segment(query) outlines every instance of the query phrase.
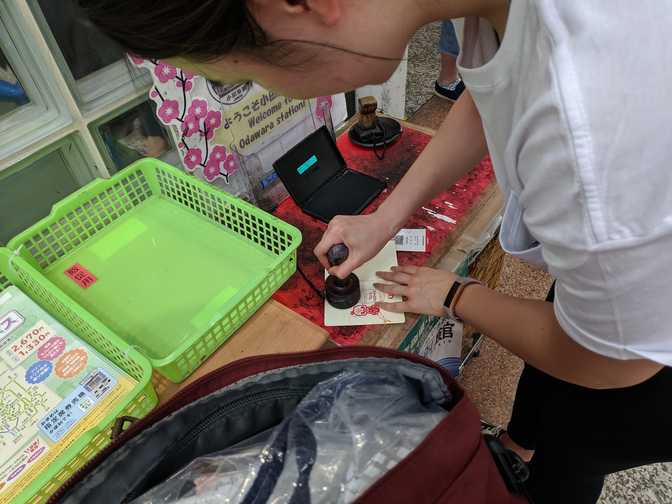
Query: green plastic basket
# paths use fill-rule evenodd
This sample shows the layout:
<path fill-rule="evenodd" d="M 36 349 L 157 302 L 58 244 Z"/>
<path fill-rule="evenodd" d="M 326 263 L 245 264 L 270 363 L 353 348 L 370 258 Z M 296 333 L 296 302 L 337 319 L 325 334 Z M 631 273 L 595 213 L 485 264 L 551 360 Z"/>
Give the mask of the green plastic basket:
<path fill-rule="evenodd" d="M 179 383 L 187 377 L 252 315 L 296 270 L 296 250 L 302 239 L 297 229 L 267 213 L 163 162 L 153 159 L 144 159 L 131 165 L 108 180 L 97 180 L 55 205 L 50 215 L 12 240 L 8 246 L 16 251 L 55 285 L 149 359 L 155 369 L 171 381 Z M 80 265 L 97 279 L 91 286 L 84 289 L 64 273 L 75 265 Z"/>
<path fill-rule="evenodd" d="M 157 397 L 151 383 L 152 368 L 148 360 L 113 333 L 101 323 L 62 293 L 24 260 L 12 254 L 8 249 L 0 248 L 0 292 L 12 284 L 20 289 L 65 326 L 94 347 L 111 361 L 139 382 L 130 393 L 105 418 L 97 427 L 89 430 L 63 452 L 57 461 L 49 465 L 13 502 L 22 503 L 26 502 L 35 503 L 45 501 L 85 463 L 95 455 L 110 442 L 111 427 L 116 418 L 123 416 L 144 417 L 157 403 Z"/>

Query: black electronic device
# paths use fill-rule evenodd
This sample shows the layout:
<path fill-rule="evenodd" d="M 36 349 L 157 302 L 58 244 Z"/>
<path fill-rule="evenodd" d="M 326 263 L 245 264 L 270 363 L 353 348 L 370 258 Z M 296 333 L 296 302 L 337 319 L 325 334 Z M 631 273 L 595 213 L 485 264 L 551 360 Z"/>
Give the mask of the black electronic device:
<path fill-rule="evenodd" d="M 336 215 L 358 215 L 385 189 L 385 182 L 368 175 L 348 169 L 344 159 L 337 147 L 328 129 L 323 126 L 299 143 L 274 163 L 274 168 L 290 194 L 300 208 L 307 214 L 327 223 Z"/>

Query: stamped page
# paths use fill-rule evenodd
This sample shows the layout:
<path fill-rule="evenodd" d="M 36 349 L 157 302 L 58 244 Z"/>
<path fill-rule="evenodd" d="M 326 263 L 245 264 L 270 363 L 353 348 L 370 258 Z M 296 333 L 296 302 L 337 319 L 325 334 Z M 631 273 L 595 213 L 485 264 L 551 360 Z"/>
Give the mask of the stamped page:
<path fill-rule="evenodd" d="M 385 311 L 376 306 L 376 302 L 396 302 L 401 301 L 401 297 L 390 296 L 375 289 L 372 284 L 383 282 L 376 275 L 376 271 L 389 271 L 391 267 L 398 265 L 396 251 L 395 242 L 391 241 L 383 248 L 379 254 L 353 272 L 359 277 L 361 294 L 360 301 L 352 308 L 345 310 L 333 308 L 325 299 L 325 326 L 345 326 L 368 325 L 396 324 L 405 322 L 405 315 Z M 325 278 L 329 275 L 325 272 Z"/>

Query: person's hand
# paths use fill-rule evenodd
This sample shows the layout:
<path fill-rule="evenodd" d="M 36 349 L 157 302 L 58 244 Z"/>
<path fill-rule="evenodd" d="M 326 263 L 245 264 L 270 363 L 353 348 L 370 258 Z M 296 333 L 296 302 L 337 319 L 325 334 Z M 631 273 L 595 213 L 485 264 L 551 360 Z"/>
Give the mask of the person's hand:
<path fill-rule="evenodd" d="M 352 271 L 376 255 L 395 234 L 383 216 L 376 213 L 367 215 L 351 216 L 338 216 L 332 219 L 322 239 L 313 251 L 325 269 L 331 274 L 343 279 L 347 277 Z M 327 258 L 327 253 L 332 246 L 343 242 L 349 249 L 348 259 L 341 265 L 331 268 Z"/>
<path fill-rule="evenodd" d="M 445 316 L 443 305 L 446 297 L 456 278 L 455 274 L 451 272 L 423 267 L 407 266 L 405 267 L 393 267 L 391 272 L 377 272 L 377 276 L 389 283 L 385 284 L 379 283 L 374 284 L 375 288 L 389 295 L 401 296 L 404 301 L 391 303 L 377 303 L 381 308 L 391 312 L 402 313 L 406 312 L 439 316 Z"/>

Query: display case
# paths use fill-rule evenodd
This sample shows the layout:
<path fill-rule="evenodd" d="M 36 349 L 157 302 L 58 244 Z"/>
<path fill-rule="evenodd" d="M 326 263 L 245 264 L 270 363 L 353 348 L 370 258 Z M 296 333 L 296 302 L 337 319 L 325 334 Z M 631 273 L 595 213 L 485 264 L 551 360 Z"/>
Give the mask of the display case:
<path fill-rule="evenodd" d="M 122 108 L 114 111 L 91 124 L 90 130 L 102 154 L 110 174 L 115 173 L 134 162 L 144 157 L 152 157 L 160 159 L 176 166 L 180 165 L 179 155 L 173 141 L 172 137 L 166 127 L 159 122 L 155 113 L 155 105 L 145 97 L 141 97 Z"/>

